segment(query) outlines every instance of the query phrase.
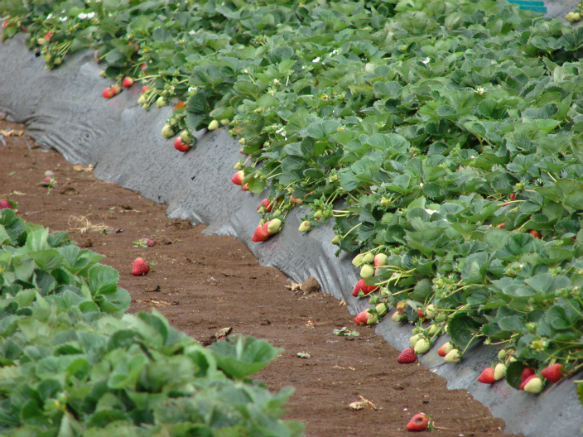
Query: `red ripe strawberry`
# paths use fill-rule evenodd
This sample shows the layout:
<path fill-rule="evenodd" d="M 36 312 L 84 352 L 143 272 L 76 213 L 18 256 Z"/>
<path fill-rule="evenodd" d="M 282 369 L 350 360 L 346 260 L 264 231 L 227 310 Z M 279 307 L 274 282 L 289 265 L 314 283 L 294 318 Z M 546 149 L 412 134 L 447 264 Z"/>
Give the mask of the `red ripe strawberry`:
<path fill-rule="evenodd" d="M 107 99 L 108 99 L 112 98 L 115 94 L 112 89 L 113 88 L 109 87 L 105 89 L 104 89 L 102 93 L 102 96 Z"/>
<path fill-rule="evenodd" d="M 244 172 L 243 170 L 239 170 L 232 178 L 232 182 L 237 185 L 241 185 L 243 184 Z"/>
<path fill-rule="evenodd" d="M 530 234 L 534 237 L 540 239 L 541 239 L 541 237 L 537 230 L 532 230 L 528 232 Z"/>
<path fill-rule="evenodd" d="M 302 204 L 303 202 L 304 201 L 298 198 L 294 198 L 294 197 L 290 195 L 290 201 L 295 203 L 298 204 Z"/>
<path fill-rule="evenodd" d="M 515 192 L 514 194 L 513 192 L 510 196 L 511 201 L 512 200 L 515 200 L 516 196 Z"/>
<path fill-rule="evenodd" d="M 147 67 L 147 64 L 145 63 L 144 62 L 141 66 L 141 70 L 145 72 Z"/>
<path fill-rule="evenodd" d="M 188 151 L 190 148 L 191 147 L 187 144 L 183 143 L 183 142 L 180 136 L 179 136 L 175 138 L 174 145 L 175 149 L 180 150 L 178 151 L 184 152 Z"/>
<path fill-rule="evenodd" d="M 51 41 L 51 39 L 53 35 L 54 34 L 50 31 L 48 31 L 45 35 L 45 37 L 44 37 L 47 41 Z"/>
<path fill-rule="evenodd" d="M 404 364 L 412 363 L 416 361 L 417 357 L 413 349 L 414 348 L 408 347 L 401 352 L 398 358 L 398 362 Z"/>
<path fill-rule="evenodd" d="M 500 224 L 497 226 L 497 228 L 502 229 L 505 227 L 505 222 Z"/>
<path fill-rule="evenodd" d="M 269 236 L 267 232 L 267 227 L 265 227 L 265 223 L 264 225 L 258 225 L 256 228 L 252 237 L 252 241 L 255 242 L 259 242 L 267 240 Z"/>
<path fill-rule="evenodd" d="M 373 285 L 367 286 L 365 282 L 365 279 L 360 279 L 355 286 L 352 293 L 353 296 L 357 297 L 360 291 L 364 292 L 364 296 L 369 294 L 379 288 L 378 287 L 378 286 Z"/>
<path fill-rule="evenodd" d="M 152 240 L 148 238 L 142 238 L 141 241 L 145 246 L 152 247 L 155 245 L 155 242 Z"/>
<path fill-rule="evenodd" d="M 487 367 L 487 368 L 483 370 L 483 371 L 477 379 L 479 382 L 487 384 L 492 384 L 497 381 L 494 377 L 494 369 L 491 367 Z"/>
<path fill-rule="evenodd" d="M 366 325 L 368 320 L 368 310 L 364 310 L 357 314 L 358 315 L 354 318 L 354 322 L 358 325 Z"/>
<path fill-rule="evenodd" d="M 444 357 L 454 348 L 452 344 L 449 342 L 445 342 L 438 350 L 438 355 L 442 357 Z"/>
<path fill-rule="evenodd" d="M 134 261 L 132 269 L 132 275 L 137 276 L 144 275 L 148 273 L 150 269 L 150 267 L 148 263 L 142 258 L 138 258 Z"/>
<path fill-rule="evenodd" d="M 558 382 L 561 378 L 563 374 L 563 367 L 560 363 L 556 363 L 549 366 L 548 366 L 541 371 L 541 375 L 545 378 L 554 383 Z"/>
<path fill-rule="evenodd" d="M 417 311 L 417 315 L 422 318 L 426 317 L 425 316 L 425 314 L 424 314 L 422 309 L 420 308 L 418 308 Z"/>
<path fill-rule="evenodd" d="M 0 209 L 4 209 L 8 208 L 9 209 L 13 209 L 12 206 L 8 200 L 4 199 L 0 199 Z"/>
<path fill-rule="evenodd" d="M 262 207 L 264 207 L 266 212 L 271 212 L 272 210 L 272 206 L 270 201 L 266 198 L 264 199 L 263 199 L 257 209 L 259 210 Z"/>
<path fill-rule="evenodd" d="M 143 93 L 141 94 L 147 93 L 145 92 L 149 91 L 149 87 L 145 85 L 142 88 L 141 92 Z"/>
<path fill-rule="evenodd" d="M 183 101 L 179 101 L 174 107 L 175 110 L 178 109 L 184 108 L 186 105 Z"/>
<path fill-rule="evenodd" d="M 538 377 L 534 374 L 532 374 L 530 375 L 524 379 L 522 381 L 520 385 L 520 390 L 524 390 L 525 386 L 534 378 L 536 378 Z"/>
<path fill-rule="evenodd" d="M 535 374 L 535 371 L 531 368 L 527 367 L 523 369 L 521 376 L 521 382 L 524 382 L 526 379 Z"/>
<path fill-rule="evenodd" d="M 125 77 L 122 82 L 122 86 L 126 88 L 127 88 L 131 87 L 134 83 L 134 79 L 133 79 L 129 77 Z"/>
<path fill-rule="evenodd" d="M 2 30 L 8 26 L 11 25 L 10 23 L 5 21 L 6 22 L 3 22 L 2 26 Z"/>
<path fill-rule="evenodd" d="M 361 291 L 365 292 L 364 291 L 365 286 L 366 288 L 365 279 L 360 279 L 356 284 L 353 290 L 352 294 L 354 297 L 358 296 L 359 292 Z"/>
<path fill-rule="evenodd" d="M 414 415 L 411 419 L 406 426 L 407 430 L 414 432 L 421 432 L 427 430 L 429 423 L 429 419 L 426 415 L 422 413 L 417 413 L 419 414 Z"/>
<path fill-rule="evenodd" d="M 249 191 L 248 184 L 246 183 L 242 186 L 242 190 L 245 191 Z"/>

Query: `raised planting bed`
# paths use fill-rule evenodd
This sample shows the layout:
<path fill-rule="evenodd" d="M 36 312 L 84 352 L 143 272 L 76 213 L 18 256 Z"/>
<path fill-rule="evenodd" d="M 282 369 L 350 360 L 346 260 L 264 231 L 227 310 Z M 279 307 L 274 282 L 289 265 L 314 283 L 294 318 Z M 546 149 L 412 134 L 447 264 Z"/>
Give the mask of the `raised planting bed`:
<path fill-rule="evenodd" d="M 579 432 L 581 409 L 571 383 L 581 368 L 580 338 L 583 327 L 580 212 L 581 204 L 580 108 L 581 32 L 507 5 L 485 2 L 440 3 L 399 1 L 394 3 L 334 4 L 329 10 L 312 3 L 289 15 L 291 5 L 206 4 L 202 8 L 186 3 L 170 8 L 152 3 L 128 10 L 121 21 L 109 10 L 96 10 L 98 27 L 71 40 L 64 28 L 69 16 L 34 18 L 25 23 L 33 35 L 28 44 L 39 49 L 49 66 L 57 66 L 74 43 L 96 46 L 97 56 L 109 63 L 104 75 L 121 82 L 122 76 L 139 76 L 148 84 L 140 98 L 135 88 L 111 99 L 119 90 L 98 77 L 99 69 L 86 54 L 74 55 L 56 72 L 48 73 L 16 43 L 3 48 L 5 76 L 14 80 L 4 101 L 17 121 L 34 114 L 30 133 L 71 159 L 95 164 L 98 176 L 113 180 L 169 205 L 169 215 L 211 224 L 209 230 L 239 236 L 257 255 L 296 280 L 315 275 L 328 292 L 345 299 L 354 311 L 370 308 L 357 319 L 361 323 L 377 323 L 400 348 L 411 341 L 409 329 L 384 318 L 396 307 L 392 317 L 416 324 L 417 356 L 488 402 L 495 391 L 475 378 L 490 364 L 507 364 L 506 382 L 518 389 L 525 367 L 539 372 L 525 392 L 508 389 L 499 404 L 509 429 L 529 435 Z M 454 350 L 448 362 L 464 357 L 461 368 L 435 360 L 443 332 L 449 333 Z M 537 397 L 533 395 L 560 378 L 546 377 L 544 369 L 556 362 L 567 376 Z M 144 112 L 137 105 L 163 107 L 177 97 L 172 115 L 168 110 Z M 234 180 L 258 196 L 250 196 L 228 181 L 235 167 L 242 170 Z M 269 232 L 258 222 L 257 207 L 264 197 L 271 204 L 260 209 Z M 158 9 L 163 10 L 159 23 L 138 18 Z M 237 143 L 224 130 L 203 136 L 204 129 L 215 130 L 224 123 L 238 139 Z M 351 292 L 359 276 L 350 261 L 358 268 L 367 288 Z M 84 29 L 87 12 L 70 14 Z M 180 154 L 155 135 L 159 132 L 173 141 Z M 569 405 L 557 413 L 553 396 Z M 64 132 L 75 133 L 75 141 L 60 141 Z M 101 33 L 118 34 L 116 39 L 90 37 Z M 312 210 L 302 214 L 294 205 L 301 202 Z M 42 98 L 29 97 L 31 81 Z M 7 28 L 20 25 L 13 12 Z M 501 349 L 476 346 L 483 340 Z M 334 216 L 334 227 L 320 224 Z M 47 19 L 55 28 L 45 34 Z M 196 13 L 192 22 L 182 12 Z M 250 159 L 237 159 L 239 149 Z M 13 102 L 15 94 L 28 103 Z M 270 16 L 265 23 L 252 17 Z M 335 243 L 343 252 L 337 259 Z"/>

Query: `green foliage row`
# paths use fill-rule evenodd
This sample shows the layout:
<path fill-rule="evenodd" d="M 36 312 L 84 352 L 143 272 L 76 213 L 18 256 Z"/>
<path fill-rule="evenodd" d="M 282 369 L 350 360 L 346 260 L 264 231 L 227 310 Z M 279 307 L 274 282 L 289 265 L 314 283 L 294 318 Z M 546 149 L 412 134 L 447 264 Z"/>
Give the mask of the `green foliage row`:
<path fill-rule="evenodd" d="M 263 340 L 239 336 L 230 341 L 220 341 L 207 349 L 188 336 L 172 328 L 162 314 L 141 312 L 134 315 L 124 314 L 130 303 L 129 293 L 117 286 L 118 274 L 113 268 L 98 263 L 102 256 L 73 244 L 64 232 L 50 234 L 46 228 L 25 223 L 10 209 L 2 209 L 0 213 L 0 436 L 75 437 L 121 436 L 128 437 L 162 436 L 297 436 L 303 434 L 303 426 L 297 423 L 281 421 L 282 407 L 293 390 L 288 388 L 273 394 L 262 384 L 247 379 L 275 358 L 280 351 Z"/>

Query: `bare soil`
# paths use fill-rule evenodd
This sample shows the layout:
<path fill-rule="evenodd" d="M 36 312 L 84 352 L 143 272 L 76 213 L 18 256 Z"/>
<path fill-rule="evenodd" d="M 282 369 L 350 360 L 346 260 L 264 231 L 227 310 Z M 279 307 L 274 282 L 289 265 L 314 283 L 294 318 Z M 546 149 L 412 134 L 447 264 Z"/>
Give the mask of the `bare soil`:
<path fill-rule="evenodd" d="M 232 327 L 233 332 L 264 338 L 286 351 L 256 377 L 273 389 L 291 385 L 297 389 L 288 404 L 286 419 L 296 419 L 306 423 L 306 435 L 311 437 L 364 436 L 409 436 L 405 426 L 411 417 L 419 411 L 432 415 L 437 429 L 430 435 L 492 437 L 504 436 L 504 422 L 494 417 L 465 390 L 447 390 L 445 381 L 417 363 L 405 365 L 397 363 L 398 352 L 367 327 L 355 327 L 347 308 L 330 296 L 320 292 L 307 294 L 289 289 L 290 281 L 277 269 L 260 266 L 246 246 L 232 237 L 203 235 L 204 226 L 191 226 L 187 221 L 167 219 L 165 208 L 115 184 L 97 180 L 89 169 L 69 164 L 58 153 L 40 148 L 28 136 L 12 135 L 6 137 L 6 147 L 0 142 L 0 197 L 8 196 L 18 203 L 18 214 L 30 222 L 44 225 L 52 231 L 67 230 L 78 244 L 105 255 L 103 262 L 120 271 L 120 285 L 132 294 L 131 312 L 156 308 L 167 316 L 174 327 L 201 341 L 206 341 L 222 328 Z M 148 275 L 137 277 L 131 275 L 132 263 L 138 256 L 155 265 Z M 352 410 L 348 405 L 361 397 L 370 400 L 377 409 Z M 358 329 L 361 336 L 351 340 L 333 334 L 334 328 Z M 39 185 L 47 170 L 53 171 L 58 184 L 52 190 Z M 155 241 L 155 247 L 134 247 L 133 242 L 146 237 Z M 0 121 L 0 131 L 10 129 L 23 130 L 26 126 Z"/>

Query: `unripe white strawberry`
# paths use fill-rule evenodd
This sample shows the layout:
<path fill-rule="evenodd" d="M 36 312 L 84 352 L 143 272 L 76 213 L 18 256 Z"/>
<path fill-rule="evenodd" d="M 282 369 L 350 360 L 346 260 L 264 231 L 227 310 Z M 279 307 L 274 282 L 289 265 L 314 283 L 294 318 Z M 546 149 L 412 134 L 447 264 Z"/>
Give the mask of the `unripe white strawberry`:
<path fill-rule="evenodd" d="M 275 218 L 275 219 L 270 220 L 268 226 L 268 231 L 271 235 L 272 234 L 279 232 L 281 229 L 282 221 L 279 219 Z"/>
<path fill-rule="evenodd" d="M 138 100 L 138 104 L 140 105 L 144 105 L 147 101 L 147 99 L 145 95 L 140 95 L 139 99 Z"/>
<path fill-rule="evenodd" d="M 503 349 L 498 352 L 498 359 L 500 360 L 504 360 L 506 358 L 507 352 L 505 349 Z"/>
<path fill-rule="evenodd" d="M 162 134 L 163 138 L 168 139 L 169 139 L 174 136 L 174 131 L 170 125 L 168 124 L 166 124 L 163 128 L 162 130 Z"/>
<path fill-rule="evenodd" d="M 494 378 L 495 380 L 499 380 L 505 377 L 506 373 L 507 367 L 504 363 L 498 363 L 494 368 Z"/>
<path fill-rule="evenodd" d="M 429 351 L 431 347 L 431 343 L 426 339 L 424 338 L 420 338 L 416 343 L 414 347 L 414 350 L 416 354 L 423 354 Z"/>
<path fill-rule="evenodd" d="M 459 350 L 457 349 L 453 349 L 444 357 L 444 361 L 450 363 L 459 363 L 461 360 L 461 354 Z"/>
<path fill-rule="evenodd" d="M 373 260 L 375 268 L 376 267 L 384 265 L 385 265 L 388 258 L 386 254 L 382 253 L 379 253 L 374 256 L 374 260 Z"/>
<path fill-rule="evenodd" d="M 421 336 L 420 334 L 416 334 L 412 336 L 411 336 L 409 340 L 410 342 L 411 347 L 415 347 L 416 343 L 420 340 Z"/>
<path fill-rule="evenodd" d="M 311 225 L 309 221 L 303 221 L 300 226 L 299 228 L 299 232 L 306 232 L 310 230 L 311 229 Z"/>
<path fill-rule="evenodd" d="M 361 267 L 360 274 L 361 278 L 363 278 L 365 279 L 373 276 L 374 274 L 374 269 L 370 264 L 366 264 Z"/>
<path fill-rule="evenodd" d="M 353 257 L 352 264 L 356 267 L 360 267 L 363 263 L 363 261 L 365 254 L 361 253 L 354 258 Z"/>
<path fill-rule="evenodd" d="M 208 130 L 212 131 L 218 129 L 219 127 L 219 122 L 216 120 L 212 120 L 210 124 L 208 126 Z"/>
<path fill-rule="evenodd" d="M 167 105 L 167 101 L 163 98 L 165 97 L 159 97 L 156 102 L 156 104 L 157 108 L 161 108 L 166 106 Z"/>
<path fill-rule="evenodd" d="M 396 311 L 392 314 L 391 319 L 392 321 L 397 323 L 403 321 L 407 319 L 407 318 L 406 314 L 401 313 L 398 311 Z"/>
<path fill-rule="evenodd" d="M 183 142 L 187 144 L 191 144 L 194 138 L 188 130 L 184 130 L 180 133 L 180 137 Z"/>
<path fill-rule="evenodd" d="M 228 126 L 230 124 L 230 120 L 228 119 L 223 119 L 222 118 L 221 123 L 224 126 Z"/>
<path fill-rule="evenodd" d="M 436 316 L 438 311 L 437 306 L 433 304 L 429 304 L 425 309 L 424 313 L 426 319 L 432 319 Z"/>
<path fill-rule="evenodd" d="M 374 259 L 374 255 L 373 254 L 369 252 L 370 253 L 366 253 L 363 258 L 363 263 L 367 263 L 368 264 L 373 263 Z"/>
<path fill-rule="evenodd" d="M 383 301 L 382 303 L 378 303 L 375 307 L 378 316 L 382 316 L 383 315 L 387 312 L 388 308 L 386 304 Z"/>
<path fill-rule="evenodd" d="M 527 392 L 536 394 L 541 392 L 543 388 L 543 384 L 542 380 L 538 377 L 534 377 L 524 386 L 524 391 Z"/>
<path fill-rule="evenodd" d="M 429 327 L 428 332 L 429 335 L 432 336 L 436 334 L 441 331 L 441 326 L 433 324 Z"/>

